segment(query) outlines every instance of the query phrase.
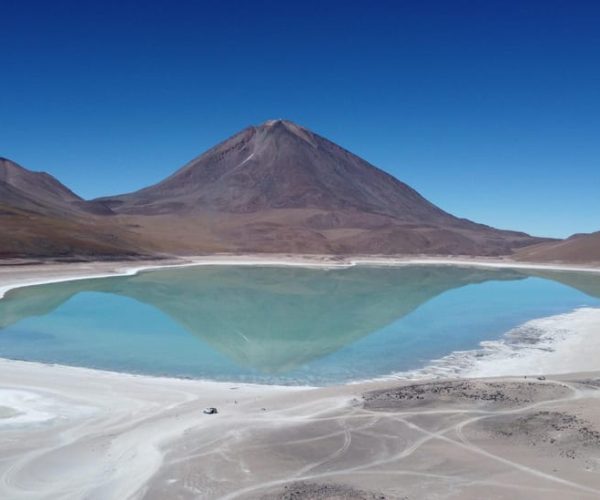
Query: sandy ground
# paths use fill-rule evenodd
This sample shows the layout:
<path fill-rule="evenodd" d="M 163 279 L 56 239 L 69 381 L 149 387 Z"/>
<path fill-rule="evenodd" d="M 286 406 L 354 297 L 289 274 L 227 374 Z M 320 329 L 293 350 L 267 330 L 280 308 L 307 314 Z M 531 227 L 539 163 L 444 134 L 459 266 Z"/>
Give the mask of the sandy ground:
<path fill-rule="evenodd" d="M 134 376 L 74 368 L 0 360 L 1 398 L 13 410 L 0 417 L 0 499 L 68 498 L 105 499 L 264 498 L 512 498 L 598 498 L 600 494 L 600 374 L 581 374 L 539 380 L 535 377 L 407 383 L 382 382 L 313 389 L 256 386 Z M 203 414 L 205 407 L 217 407 L 217 415 Z"/>
<path fill-rule="evenodd" d="M 267 498 L 272 499 L 335 498 L 496 498 L 527 499 L 600 498 L 600 371 L 556 376 L 411 382 L 383 381 L 315 389 L 233 384 L 137 376 L 0 359 L 0 499 L 68 498 L 107 499 Z M 157 263 L 90 263 L 0 267 L 0 294 L 18 285 L 133 272 Z M 293 259 L 284 256 L 277 258 L 237 257 L 236 264 L 353 265 L 348 261 L 319 258 Z M 205 263 L 231 263 L 227 257 L 203 258 Z M 506 262 L 467 261 L 468 265 L 506 265 Z M 203 414 L 206 407 L 217 407 L 217 415 Z M 167 264 L 189 264 L 197 259 Z"/>

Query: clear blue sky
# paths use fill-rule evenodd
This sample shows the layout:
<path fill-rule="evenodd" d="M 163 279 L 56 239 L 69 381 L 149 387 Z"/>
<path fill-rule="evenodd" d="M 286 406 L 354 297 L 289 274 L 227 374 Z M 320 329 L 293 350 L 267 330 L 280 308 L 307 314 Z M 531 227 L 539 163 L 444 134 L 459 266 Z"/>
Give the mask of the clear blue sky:
<path fill-rule="evenodd" d="M 130 191 L 160 180 L 193 157 L 246 126 L 281 117 L 291 119 L 327 137 L 405 181 L 447 211 L 488 224 L 556 237 L 600 228 L 600 2 L 590 1 L 344 1 L 198 1 L 190 2 L 72 1 L 38 2 L 3 0 L 0 15 L 0 153 L 31 169 L 49 171 L 82 196 L 91 197 Z"/>

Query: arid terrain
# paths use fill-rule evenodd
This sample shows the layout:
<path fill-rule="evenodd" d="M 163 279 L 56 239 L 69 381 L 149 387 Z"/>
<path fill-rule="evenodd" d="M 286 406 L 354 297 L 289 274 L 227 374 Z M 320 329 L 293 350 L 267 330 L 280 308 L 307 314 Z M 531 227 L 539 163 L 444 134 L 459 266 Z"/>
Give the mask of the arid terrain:
<path fill-rule="evenodd" d="M 0 500 L 600 500 L 600 1 L 181 1 L 15 1 L 0 4 Z"/>
<path fill-rule="evenodd" d="M 513 231 L 501 230 L 453 216 L 431 203 L 409 186 L 310 130 L 285 120 L 270 120 L 258 126 L 248 127 L 194 159 L 163 181 L 136 192 L 88 201 L 82 199 L 48 174 L 32 172 L 6 159 L 0 160 L 0 258 L 44 257 L 102 259 L 135 255 L 195 255 L 218 252 L 241 253 L 277 253 L 349 255 L 467 255 L 490 256 L 509 255 L 521 248 L 552 241 Z"/>
<path fill-rule="evenodd" d="M 0 158 L 0 259 L 15 257 L 49 257 L 69 259 L 85 258 L 99 259 L 115 256 L 143 255 L 145 253 L 137 241 L 139 237 L 117 223 L 110 217 L 111 211 L 101 203 L 85 201 L 48 174 L 39 172 L 32 172 L 6 159 Z"/>
<path fill-rule="evenodd" d="M 548 242 L 524 248 L 517 251 L 515 255 L 515 259 L 534 262 L 557 262 L 586 263 L 600 263 L 600 232 L 590 234 L 581 234 L 575 235 L 562 241 Z"/>
<path fill-rule="evenodd" d="M 593 352 L 597 319 L 595 310 L 583 310 L 561 320 L 579 331 L 580 339 L 562 347 L 570 352 L 558 362 L 556 354 L 538 362 L 539 373 L 523 377 L 413 381 L 377 381 L 315 389 L 154 378 L 0 359 L 0 497 L 5 498 L 142 498 L 351 499 L 492 498 L 530 499 L 597 498 L 600 494 L 600 374 L 573 372 L 596 369 L 594 358 L 576 342 L 584 342 Z M 146 268 L 208 264 L 319 266 L 453 264 L 470 267 L 469 282 L 480 283 L 495 268 L 527 268 L 529 275 L 543 277 L 555 268 L 583 271 L 553 278 L 593 296 L 600 296 L 596 273 L 600 247 L 597 233 L 556 241 L 497 229 L 454 217 L 427 201 L 410 187 L 323 138 L 290 122 L 278 120 L 246 129 L 197 158 L 160 183 L 135 193 L 85 201 L 48 174 L 31 172 L 8 160 L 0 160 L 0 298 L 14 286 L 67 280 L 57 297 L 37 302 L 34 293 L 25 310 L 2 309 L 1 326 L 56 307 L 80 290 L 77 279 L 134 273 Z M 183 301 L 194 299 L 197 283 L 171 297 L 152 295 L 166 287 L 152 282 L 152 273 L 140 277 L 131 297 L 144 303 L 160 303 L 161 310 L 176 318 Z M 341 338 L 361 336 L 351 324 L 341 324 Z M 186 315 L 183 322 L 193 330 L 204 331 Z M 100 290 L 107 284 L 100 279 L 86 289 Z M 217 407 L 217 414 L 202 413 L 206 407 Z M 446 284 L 440 281 L 432 290 L 445 290 Z M 408 309 L 420 307 L 418 295 Z M 216 337 L 209 345 L 222 346 Z M 336 307 L 324 300 L 323 308 Z"/>
<path fill-rule="evenodd" d="M 0 360 L 4 407 L 1 411 L 0 492 L 3 498 L 178 498 L 353 499 L 492 498 L 530 499 L 597 498 L 600 492 L 600 378 L 597 373 L 565 376 L 417 382 L 376 382 L 318 389 L 287 388 L 152 378 Z M 203 414 L 204 407 L 217 407 L 216 415 Z"/>

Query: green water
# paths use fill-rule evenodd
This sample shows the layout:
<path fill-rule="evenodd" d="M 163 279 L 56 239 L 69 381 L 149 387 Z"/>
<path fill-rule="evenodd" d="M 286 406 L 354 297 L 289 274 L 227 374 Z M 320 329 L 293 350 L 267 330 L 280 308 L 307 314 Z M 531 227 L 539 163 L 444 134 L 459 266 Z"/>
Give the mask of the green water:
<path fill-rule="evenodd" d="M 250 267 L 222 266 L 185 268 L 147 272 L 134 276 L 84 280 L 17 289 L 0 302 L 0 357 L 56 363 L 128 372 L 225 380 L 293 384 L 327 384 L 375 377 L 422 368 L 430 361 L 456 351 L 476 348 L 481 341 L 500 338 L 505 332 L 531 319 L 569 311 L 581 306 L 600 306 L 600 277 L 591 274 L 472 268 L 449 266 L 416 266 L 393 268 L 361 267 L 329 270 L 282 267 Z"/>

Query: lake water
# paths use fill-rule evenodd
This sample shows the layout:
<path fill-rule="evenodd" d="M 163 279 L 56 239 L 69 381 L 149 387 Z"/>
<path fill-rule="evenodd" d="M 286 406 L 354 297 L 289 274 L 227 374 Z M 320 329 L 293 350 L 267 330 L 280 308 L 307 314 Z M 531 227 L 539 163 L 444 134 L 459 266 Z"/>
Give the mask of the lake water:
<path fill-rule="evenodd" d="M 473 268 L 452 266 L 358 267 L 325 270 L 284 267 L 219 266 L 184 268 L 146 272 L 133 276 L 83 280 L 23 288 L 10 292 L 0 303 L 0 357 L 156 375 L 183 376 L 217 380 L 320 385 L 373 378 L 418 369 L 454 351 L 476 349 L 481 341 L 496 339 L 526 321 L 565 312 L 584 306 L 600 306 L 600 276 L 582 273 Z"/>

